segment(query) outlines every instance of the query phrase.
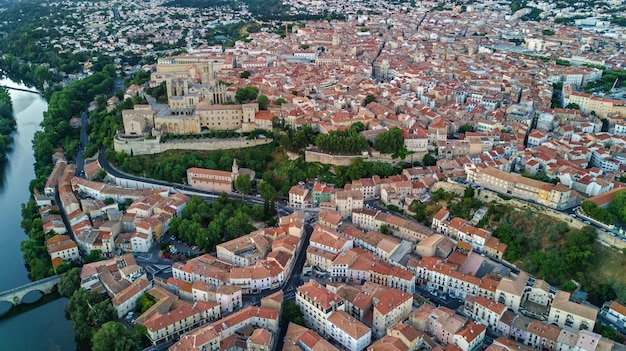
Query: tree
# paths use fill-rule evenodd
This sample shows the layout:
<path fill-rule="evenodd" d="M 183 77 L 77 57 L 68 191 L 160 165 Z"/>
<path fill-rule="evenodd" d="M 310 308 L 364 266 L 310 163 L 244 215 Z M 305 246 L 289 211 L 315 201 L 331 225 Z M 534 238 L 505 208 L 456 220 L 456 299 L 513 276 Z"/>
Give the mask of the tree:
<path fill-rule="evenodd" d="M 288 102 L 287 100 L 281 97 L 276 99 L 275 104 L 280 106 L 281 105 Z"/>
<path fill-rule="evenodd" d="M 423 159 L 422 164 L 425 166 L 435 166 L 436 164 L 436 159 L 433 155 L 427 154 L 423 157 Z"/>
<path fill-rule="evenodd" d="M 89 254 L 86 256 L 85 257 L 85 263 L 90 263 L 100 261 L 104 259 L 104 258 L 102 255 L 102 251 L 97 249 L 93 250 L 91 250 Z"/>
<path fill-rule="evenodd" d="M 261 180 L 257 187 L 258 190 L 262 198 L 272 203 L 276 200 L 277 195 L 277 191 L 276 190 L 270 183 L 266 182 L 263 180 Z"/>
<path fill-rule="evenodd" d="M 404 137 L 403 133 L 401 129 L 397 127 L 392 127 L 390 130 L 380 133 L 376 139 L 374 145 L 375 148 L 382 153 L 391 154 L 395 154 L 404 147 Z"/>
<path fill-rule="evenodd" d="M 358 157 L 353 160 L 351 165 L 346 169 L 345 174 L 349 181 L 350 180 L 354 180 L 362 178 L 366 176 L 366 168 L 365 163 L 361 157 Z"/>
<path fill-rule="evenodd" d="M 58 291 L 60 295 L 67 297 L 71 296 L 74 292 L 80 288 L 81 279 L 80 276 L 80 268 L 73 268 L 63 274 L 57 286 Z"/>
<path fill-rule="evenodd" d="M 97 328 L 101 326 L 105 323 L 117 319 L 117 312 L 108 298 L 102 301 L 92 305 L 88 313 L 88 317 L 90 322 L 93 326 Z"/>
<path fill-rule="evenodd" d="M 369 94 L 365 97 L 363 105 L 366 106 L 370 103 L 372 102 L 376 102 L 377 101 L 376 96 L 372 94 Z"/>
<path fill-rule="evenodd" d="M 282 308 L 281 317 L 281 328 L 287 327 L 290 323 L 294 323 L 302 326 L 306 326 L 302 313 L 298 305 L 293 301 L 288 301 L 283 304 Z"/>
<path fill-rule="evenodd" d="M 66 306 L 66 316 L 72 320 L 72 327 L 78 340 L 87 341 L 91 339 L 93 330 L 99 328 L 105 323 L 113 320 L 117 320 L 117 312 L 109 300 L 105 295 L 95 294 L 83 289 L 78 289 L 71 296 Z"/>
<path fill-rule="evenodd" d="M 251 86 L 247 86 L 249 87 L 242 87 L 237 89 L 235 97 L 237 101 L 241 103 L 243 102 L 247 102 L 253 100 L 254 100 L 258 97 L 259 91 L 257 87 Z"/>
<path fill-rule="evenodd" d="M 579 105 L 575 103 L 570 103 L 565 107 L 568 109 L 572 109 L 579 110 L 581 109 Z"/>
<path fill-rule="evenodd" d="M 364 123 L 359 121 L 354 123 L 353 123 L 350 127 L 351 130 L 357 133 L 358 133 L 365 130 L 365 125 L 363 124 Z"/>
<path fill-rule="evenodd" d="M 564 283 L 562 287 L 564 291 L 573 292 L 576 288 L 577 287 L 576 285 L 572 280 L 568 280 L 568 281 Z"/>
<path fill-rule="evenodd" d="M 252 186 L 252 182 L 249 174 L 240 174 L 235 180 L 235 188 L 241 193 L 243 198 L 243 194 L 249 194 L 251 190 Z"/>
<path fill-rule="evenodd" d="M 474 127 L 470 124 L 465 124 L 460 127 L 459 126 L 458 132 L 461 133 L 472 132 L 474 131 Z"/>
<path fill-rule="evenodd" d="M 383 234 L 389 234 L 389 229 L 387 224 L 382 224 L 380 227 L 380 232 Z"/>
<path fill-rule="evenodd" d="M 265 95 L 260 95 L 257 99 L 257 101 L 259 105 L 259 109 L 261 110 L 265 110 L 267 109 L 268 101 L 268 97 Z"/>
<path fill-rule="evenodd" d="M 152 307 L 156 302 L 156 298 L 148 293 L 144 293 L 137 301 L 138 309 L 139 309 L 139 313 L 142 314 Z"/>
<path fill-rule="evenodd" d="M 277 192 L 275 188 L 269 183 L 263 180 L 256 186 L 262 198 L 265 200 L 264 205 L 265 218 L 268 219 L 274 216 L 275 208 L 275 200 L 277 196 Z"/>
<path fill-rule="evenodd" d="M 356 154 L 366 150 L 369 146 L 367 139 L 353 130 L 349 130 L 345 131 L 331 131 L 326 134 L 319 134 L 315 139 L 315 145 L 323 151 L 331 153 L 341 153 Z"/>
<path fill-rule="evenodd" d="M 129 330 L 120 322 L 113 321 L 105 323 L 93 336 L 92 343 L 92 351 L 121 351 L 138 350 L 143 349 L 142 337 L 137 330 Z"/>
<path fill-rule="evenodd" d="M 224 240 L 231 240 L 241 236 L 249 233 L 256 229 L 250 222 L 247 213 L 239 209 L 234 215 L 227 219 L 224 225 Z"/>
<path fill-rule="evenodd" d="M 248 71 L 246 70 L 242 72 L 241 72 L 239 76 L 240 76 L 240 78 L 244 79 L 248 79 L 251 75 L 252 74 Z"/>

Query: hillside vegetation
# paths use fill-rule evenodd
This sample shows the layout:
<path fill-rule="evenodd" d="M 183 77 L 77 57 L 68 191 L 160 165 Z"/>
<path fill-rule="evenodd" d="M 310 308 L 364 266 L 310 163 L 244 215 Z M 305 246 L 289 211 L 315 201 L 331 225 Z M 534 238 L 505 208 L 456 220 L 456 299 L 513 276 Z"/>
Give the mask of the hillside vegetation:
<path fill-rule="evenodd" d="M 583 290 L 589 293 L 589 300 L 596 304 L 615 299 L 622 303 L 626 303 L 626 277 L 621 272 L 620 267 L 626 266 L 626 259 L 622 253 L 596 243 L 596 229 L 587 226 L 579 230 L 568 227 L 567 223 L 542 214 L 538 214 L 529 209 L 521 210 L 502 205 L 490 204 L 487 214 L 479 224 L 493 231 L 493 234 L 508 246 L 505 258 L 525 270 L 557 286 L 567 289 L 573 288 L 572 280 L 581 284 Z"/>

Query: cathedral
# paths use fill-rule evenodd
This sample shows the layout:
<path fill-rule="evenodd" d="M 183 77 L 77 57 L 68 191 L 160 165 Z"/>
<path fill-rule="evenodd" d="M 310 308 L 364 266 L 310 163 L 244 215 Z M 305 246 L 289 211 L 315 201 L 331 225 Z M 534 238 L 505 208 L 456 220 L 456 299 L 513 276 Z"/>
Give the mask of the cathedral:
<path fill-rule="evenodd" d="M 242 104 L 238 105 L 234 104 L 234 92 L 228 95 L 228 86 L 216 80 L 216 73 L 222 65 L 218 60 L 208 61 L 198 58 L 194 63 L 180 59 L 171 63 L 160 62 L 156 72 L 152 74 L 151 82 L 165 82 L 168 100 L 167 106 L 159 105 L 136 105 L 133 110 L 123 110 L 124 135 L 130 136 L 137 135 L 172 134 L 181 135 L 198 134 L 208 131 L 221 131 L 230 130 L 242 132 L 250 132 L 256 128 L 255 116 L 259 109 L 257 103 Z"/>

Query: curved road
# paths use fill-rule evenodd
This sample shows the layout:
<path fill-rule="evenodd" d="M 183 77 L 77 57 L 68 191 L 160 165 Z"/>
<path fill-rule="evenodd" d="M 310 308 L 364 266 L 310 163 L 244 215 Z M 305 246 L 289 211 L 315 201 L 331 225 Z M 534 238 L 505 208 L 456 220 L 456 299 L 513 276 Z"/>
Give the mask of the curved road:
<path fill-rule="evenodd" d="M 243 301 L 252 304 L 260 303 L 260 298 L 267 296 L 282 289 L 285 295 L 285 300 L 294 300 L 296 288 L 301 284 L 301 276 L 306 257 L 306 252 L 313 229 L 309 224 L 305 224 L 303 237 L 301 239 L 301 244 L 296 253 L 293 266 L 282 287 L 266 291 L 256 294 L 249 294 L 244 297 Z M 200 190 L 186 185 L 139 177 L 122 172 L 116 169 L 104 158 L 105 148 L 103 148 L 98 155 L 98 159 L 101 166 L 107 173 L 117 178 L 126 179 L 145 183 L 160 186 L 170 187 L 175 192 L 183 192 L 189 194 L 196 194 L 214 199 L 222 193 Z M 290 214 L 294 211 L 277 200 L 276 207 L 279 213 Z M 244 195 L 244 200 L 250 204 L 262 204 L 264 202 L 253 196 Z M 241 200 L 242 194 L 228 194 L 228 197 L 235 200 Z"/>

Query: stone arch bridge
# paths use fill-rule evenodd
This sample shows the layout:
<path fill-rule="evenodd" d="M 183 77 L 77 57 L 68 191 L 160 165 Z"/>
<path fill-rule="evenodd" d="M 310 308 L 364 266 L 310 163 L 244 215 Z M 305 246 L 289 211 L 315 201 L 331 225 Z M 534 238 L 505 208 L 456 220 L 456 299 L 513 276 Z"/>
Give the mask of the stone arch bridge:
<path fill-rule="evenodd" d="M 14 305 L 18 305 L 22 303 L 23 297 L 30 292 L 35 291 L 39 291 L 44 294 L 48 294 L 52 292 L 60 280 L 62 275 L 55 275 L 14 288 L 6 291 L 0 292 L 0 301 L 8 301 Z"/>

